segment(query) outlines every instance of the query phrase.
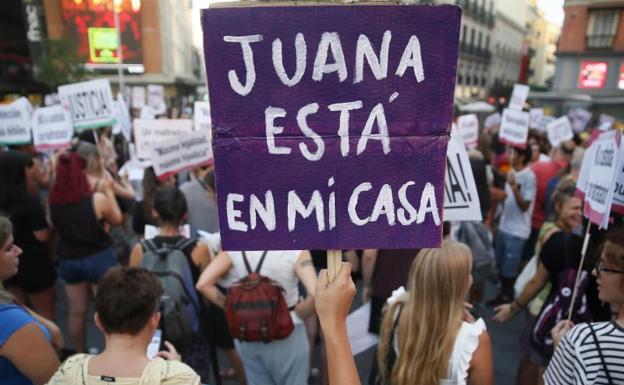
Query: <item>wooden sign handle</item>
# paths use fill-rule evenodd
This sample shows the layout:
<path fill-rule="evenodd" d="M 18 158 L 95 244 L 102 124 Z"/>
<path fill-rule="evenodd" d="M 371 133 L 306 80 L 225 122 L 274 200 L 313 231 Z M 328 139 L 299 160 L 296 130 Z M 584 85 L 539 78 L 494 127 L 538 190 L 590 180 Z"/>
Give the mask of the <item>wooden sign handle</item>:
<path fill-rule="evenodd" d="M 327 263 L 328 277 L 329 283 L 332 283 L 337 275 L 341 268 L 342 258 L 342 250 L 327 250 Z"/>
<path fill-rule="evenodd" d="M 583 267 L 590 236 L 591 221 L 588 221 L 583 244 L 582 249 L 582 253 L 578 268 L 577 273 L 575 280 L 571 302 L 568 316 L 566 321 L 571 321 L 573 314 L 574 305 L 578 292 L 578 286 L 581 273 Z"/>

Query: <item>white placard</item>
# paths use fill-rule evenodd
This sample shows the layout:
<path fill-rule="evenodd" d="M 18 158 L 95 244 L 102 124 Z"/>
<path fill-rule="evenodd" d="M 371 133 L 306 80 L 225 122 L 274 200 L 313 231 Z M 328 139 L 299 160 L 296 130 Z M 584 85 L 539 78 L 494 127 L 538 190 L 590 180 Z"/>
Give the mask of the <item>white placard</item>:
<path fill-rule="evenodd" d="M 151 225 L 145 225 L 144 230 L 144 239 L 149 240 L 153 239 L 154 238 L 159 235 L 160 235 L 160 230 L 158 227 Z M 185 225 L 179 227 L 180 235 L 181 235 L 186 238 L 190 238 L 191 236 L 190 226 L 189 224 L 185 224 Z"/>
<path fill-rule="evenodd" d="M 195 130 L 212 131 L 211 115 L 210 110 L 210 103 L 206 101 L 196 101 L 194 104 L 194 116 Z"/>
<path fill-rule="evenodd" d="M 544 116 L 544 109 L 542 108 L 532 108 L 529 110 L 530 118 L 530 128 L 537 129 L 539 129 L 542 116 Z"/>
<path fill-rule="evenodd" d="M 444 221 L 481 221 L 482 219 L 479 198 L 468 155 L 460 135 L 453 130 L 447 149 L 447 156 L 445 182 L 444 209 L 443 215 Z"/>
<path fill-rule="evenodd" d="M 157 143 L 152 146 L 151 153 L 151 157 L 155 174 L 161 179 L 167 176 L 175 174 L 181 171 L 190 169 L 204 165 L 209 164 L 212 158 L 211 153 L 211 146 L 207 139 L 207 134 L 202 131 L 194 131 L 189 133 L 178 135 L 175 139 Z"/>
<path fill-rule="evenodd" d="M 541 132 L 546 132 L 548 124 L 549 124 L 555 120 L 556 120 L 556 118 L 551 116 L 543 115 L 542 115 L 537 125 L 536 129 L 540 131 Z"/>
<path fill-rule="evenodd" d="M 616 182 L 622 167 L 621 162 L 621 132 L 616 130 L 603 133 L 592 143 L 592 147 L 595 147 L 591 158 L 590 169 L 587 179 L 585 198 L 584 215 L 594 223 L 605 229 L 608 227 L 609 217 L 613 200 Z"/>
<path fill-rule="evenodd" d="M 73 135 L 73 127 L 70 112 L 61 105 L 54 105 L 54 106 L 39 108 L 34 111 L 32 118 L 32 125 L 33 143 L 37 151 L 43 151 L 53 149 L 62 149 L 70 147 L 70 143 Z"/>
<path fill-rule="evenodd" d="M 51 106 L 56 105 L 61 103 L 60 97 L 59 97 L 58 93 L 53 93 L 51 94 L 46 94 L 44 97 L 44 105 L 47 106 Z"/>
<path fill-rule="evenodd" d="M 530 117 L 528 112 L 510 109 L 505 109 L 503 113 L 500 131 L 499 132 L 499 140 L 505 143 L 524 148 L 527 141 L 529 128 L 529 119 Z"/>
<path fill-rule="evenodd" d="M 551 122 L 547 126 L 547 133 L 548 139 L 552 147 L 554 148 L 558 146 L 563 142 L 572 139 L 574 135 L 572 128 L 567 116 L 563 116 Z"/>
<path fill-rule="evenodd" d="M 529 86 L 520 84 L 515 84 L 513 88 L 512 94 L 510 98 L 508 108 L 516 110 L 522 110 L 530 90 Z"/>
<path fill-rule="evenodd" d="M 151 107 L 155 110 L 157 115 L 166 113 L 165 93 L 164 86 L 151 84 L 147 86 L 147 105 Z"/>
<path fill-rule="evenodd" d="M 612 116 L 605 114 L 601 114 L 599 120 L 598 126 L 599 130 L 603 131 L 607 131 L 611 130 L 614 122 L 615 122 L 615 118 Z"/>
<path fill-rule="evenodd" d="M 98 79 L 89 81 L 60 86 L 57 89 L 63 105 L 68 107 L 72 117 L 74 127 L 76 131 L 105 126 L 110 126 L 115 123 L 115 119 L 113 105 L 113 99 L 109 79 Z"/>
<path fill-rule="evenodd" d="M 595 157 L 595 151 L 594 151 L 596 147 L 592 146 L 586 149 L 583 155 L 583 158 L 576 185 L 576 189 L 580 196 L 584 199 L 585 193 L 587 190 L 587 185 L 591 168 L 592 162 Z"/>
<path fill-rule="evenodd" d="M 134 137 L 136 146 L 137 156 L 142 159 L 150 159 L 151 155 L 151 148 L 154 143 L 165 142 L 172 142 L 179 136 L 193 131 L 193 121 L 189 119 L 159 119 L 153 120 L 139 119 L 135 119 L 133 123 L 134 133 Z"/>
<path fill-rule="evenodd" d="M 132 108 L 138 109 L 142 108 L 145 104 L 146 96 L 146 92 L 145 87 L 139 86 L 134 86 L 136 87 L 132 87 L 132 95 L 131 100 Z"/>
<path fill-rule="evenodd" d="M 466 147 L 468 148 L 472 148 L 477 146 L 479 133 L 479 124 L 477 116 L 474 114 L 469 114 L 458 117 L 457 122 L 458 129 Z"/>
<path fill-rule="evenodd" d="M 30 143 L 31 139 L 31 119 L 32 107 L 29 101 L 25 97 L 21 97 L 8 105 L 0 105 L 0 143 L 5 145 Z"/>
<path fill-rule="evenodd" d="M 497 125 L 501 124 L 501 114 L 497 112 L 490 115 L 486 118 L 484 123 L 484 127 L 488 129 L 492 128 Z"/>
<path fill-rule="evenodd" d="M 585 130 L 592 117 L 592 113 L 584 108 L 575 108 L 569 110 L 568 114 L 567 114 L 571 124 L 572 128 L 575 133 L 579 133 Z"/>
<path fill-rule="evenodd" d="M 113 134 L 123 133 L 122 134 L 129 143 L 131 141 L 132 125 L 130 116 L 128 108 L 125 102 L 124 98 L 121 93 L 118 92 L 117 99 L 114 103 L 114 109 L 117 122 L 113 127 Z"/>

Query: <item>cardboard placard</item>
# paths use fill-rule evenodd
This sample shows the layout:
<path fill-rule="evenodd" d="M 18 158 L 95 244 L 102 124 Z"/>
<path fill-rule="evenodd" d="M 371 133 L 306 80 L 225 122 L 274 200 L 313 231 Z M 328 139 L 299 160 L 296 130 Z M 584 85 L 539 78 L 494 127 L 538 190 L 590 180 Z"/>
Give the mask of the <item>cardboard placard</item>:
<path fill-rule="evenodd" d="M 607 131 L 611 130 L 615 121 L 614 117 L 607 114 L 601 114 L 599 118 L 598 128 L 602 131 Z"/>
<path fill-rule="evenodd" d="M 60 105 L 54 105 L 54 106 L 39 108 L 34 111 L 32 118 L 32 125 L 33 143 L 37 151 L 44 151 L 52 149 L 62 149 L 70 147 L 70 143 L 73 135 L 73 126 L 70 113 L 67 109 Z"/>
<path fill-rule="evenodd" d="M 212 158 L 211 153 L 211 146 L 207 139 L 206 133 L 202 131 L 193 131 L 185 134 L 180 134 L 173 139 L 162 142 L 154 143 L 151 148 L 151 157 L 154 170 L 159 179 L 164 179 L 179 172 L 192 169 L 210 163 Z"/>
<path fill-rule="evenodd" d="M 137 156 L 142 159 L 150 159 L 151 155 L 151 148 L 155 143 L 166 142 L 174 140 L 180 135 L 193 132 L 193 121 L 189 119 L 135 119 L 133 123 L 134 133 L 134 137 L 136 146 Z"/>
<path fill-rule="evenodd" d="M 543 115 L 542 115 L 537 124 L 537 125 L 536 129 L 541 132 L 547 132 L 547 125 L 556 120 L 556 118 L 551 116 Z"/>
<path fill-rule="evenodd" d="M 211 108 L 218 201 L 222 241 L 225 250 L 387 248 L 437 247 L 441 242 L 444 172 L 448 128 L 451 124 L 461 9 L 450 6 L 384 5 L 261 6 L 211 9 L 203 10 L 204 49 Z"/>
<path fill-rule="evenodd" d="M 513 88 L 512 94 L 509 100 L 508 108 L 515 110 L 522 110 L 528 96 L 530 89 L 529 85 L 515 84 Z"/>
<path fill-rule="evenodd" d="M 540 124 L 541 120 L 544 115 L 544 109 L 542 108 L 532 108 L 529 110 L 530 118 L 530 128 L 535 129 L 540 129 Z"/>
<path fill-rule="evenodd" d="M 484 127 L 488 129 L 492 128 L 501 123 L 501 114 L 497 112 L 490 115 L 486 118 L 484 123 Z"/>
<path fill-rule="evenodd" d="M 132 88 L 132 101 L 131 99 L 132 108 L 139 109 L 141 109 L 146 103 L 146 92 L 145 87 L 139 86 L 135 86 L 133 87 Z"/>
<path fill-rule="evenodd" d="M 452 132 L 448 147 L 447 154 L 445 181 L 444 210 L 444 221 L 481 221 L 482 218 L 479 198 L 469 158 L 461 136 L 457 132 Z"/>
<path fill-rule="evenodd" d="M 575 133 L 579 133 L 585 130 L 592 117 L 592 113 L 584 108 L 573 108 L 575 109 L 570 109 L 567 115 L 570 121 L 572 128 Z"/>
<path fill-rule="evenodd" d="M 117 122 L 113 127 L 113 134 L 121 133 L 128 142 L 132 141 L 131 140 L 132 130 L 132 124 L 130 116 L 129 110 L 123 96 L 121 94 L 117 94 L 117 99 L 114 103 L 114 111 Z"/>
<path fill-rule="evenodd" d="M 529 120 L 530 116 L 528 112 L 510 109 L 505 109 L 503 112 L 501 127 L 499 133 L 499 140 L 504 143 L 523 148 L 525 148 L 528 136 L 529 126 Z"/>
<path fill-rule="evenodd" d="M 196 130 L 211 131 L 212 129 L 212 124 L 210 112 L 210 103 L 206 101 L 196 101 L 194 104 L 194 124 Z"/>
<path fill-rule="evenodd" d="M 547 126 L 547 133 L 548 139 L 552 147 L 554 148 L 558 146 L 563 142 L 572 139 L 574 135 L 573 131 L 567 116 L 563 116 L 551 122 Z"/>
<path fill-rule="evenodd" d="M 113 99 L 109 79 L 97 79 L 88 81 L 59 86 L 58 91 L 62 104 L 68 108 L 71 114 L 74 127 L 76 131 L 112 125 L 116 122 L 114 114 L 113 103 Z"/>
<path fill-rule="evenodd" d="M 584 208 L 584 215 L 592 222 L 605 229 L 608 227 L 609 216 L 613 200 L 616 182 L 622 167 L 621 160 L 621 131 L 614 130 L 607 132 L 601 134 L 592 144 L 594 148 L 590 161 L 585 194 L 584 199 L 585 203 Z"/>
<path fill-rule="evenodd" d="M 147 105 L 156 111 L 156 115 L 158 115 L 166 113 L 165 93 L 164 86 L 151 84 L 147 86 Z"/>
<path fill-rule="evenodd" d="M 469 114 L 467 115 L 463 115 L 458 117 L 457 122 L 458 129 L 466 147 L 471 148 L 476 147 L 478 143 L 479 133 L 479 122 L 477 116 L 474 114 Z"/>
<path fill-rule="evenodd" d="M 31 139 L 31 119 L 32 107 L 29 101 L 25 97 L 21 97 L 11 103 L 4 105 L 0 105 L 0 144 L 10 145 L 30 143 Z"/>

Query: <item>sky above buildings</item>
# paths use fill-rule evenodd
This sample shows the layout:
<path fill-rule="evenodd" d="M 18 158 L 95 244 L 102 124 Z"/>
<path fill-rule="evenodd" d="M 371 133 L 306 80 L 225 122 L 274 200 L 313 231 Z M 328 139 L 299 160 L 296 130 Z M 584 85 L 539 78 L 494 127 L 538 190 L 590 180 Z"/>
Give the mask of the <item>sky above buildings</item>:
<path fill-rule="evenodd" d="M 562 26 L 564 18 L 564 14 L 563 9 L 564 0 L 539 0 L 538 5 L 544 13 L 546 18 L 551 22 L 559 26 Z"/>

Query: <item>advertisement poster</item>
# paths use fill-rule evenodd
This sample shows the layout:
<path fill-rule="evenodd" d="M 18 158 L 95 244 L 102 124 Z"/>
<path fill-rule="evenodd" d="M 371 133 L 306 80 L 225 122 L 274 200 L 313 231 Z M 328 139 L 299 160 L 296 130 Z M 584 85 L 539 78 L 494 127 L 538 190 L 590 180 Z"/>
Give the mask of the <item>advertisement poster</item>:
<path fill-rule="evenodd" d="M 583 89 L 587 89 L 604 88 L 606 82 L 608 67 L 608 62 L 600 62 L 582 61 L 581 64 L 579 76 L 579 88 Z"/>

